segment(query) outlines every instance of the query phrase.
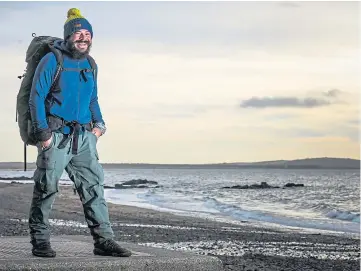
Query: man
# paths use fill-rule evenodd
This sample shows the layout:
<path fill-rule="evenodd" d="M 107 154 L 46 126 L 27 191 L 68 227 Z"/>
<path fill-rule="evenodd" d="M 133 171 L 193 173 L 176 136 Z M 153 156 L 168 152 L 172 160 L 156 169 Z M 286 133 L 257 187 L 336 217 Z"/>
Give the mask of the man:
<path fill-rule="evenodd" d="M 64 59 L 62 72 L 57 84 L 57 89 L 50 92 L 50 88 L 55 74 L 57 62 L 54 53 L 49 53 L 42 58 L 35 72 L 30 95 L 29 104 L 34 133 L 38 141 L 38 154 L 36 163 L 37 167 L 34 173 L 34 188 L 29 217 L 29 224 L 33 255 L 43 257 L 55 257 L 56 253 L 50 245 L 50 236 L 48 219 L 58 188 L 58 182 L 65 169 L 74 184 L 82 202 L 85 218 L 94 240 L 94 254 L 106 256 L 131 256 L 131 251 L 120 247 L 113 239 L 114 235 L 109 220 L 108 209 L 104 196 L 104 175 L 103 170 L 98 160 L 96 145 L 98 138 L 105 133 L 106 129 L 98 101 L 97 81 L 88 59 L 93 37 L 92 25 L 80 14 L 78 9 L 70 9 L 64 27 L 64 41 L 55 42 L 54 47 L 61 51 Z"/>

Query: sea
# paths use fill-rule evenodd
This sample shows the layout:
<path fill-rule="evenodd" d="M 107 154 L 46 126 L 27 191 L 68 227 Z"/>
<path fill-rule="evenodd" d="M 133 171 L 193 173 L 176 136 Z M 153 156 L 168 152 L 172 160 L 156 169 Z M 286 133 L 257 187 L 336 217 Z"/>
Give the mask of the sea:
<path fill-rule="evenodd" d="M 252 224 L 256 226 L 304 231 L 319 232 L 325 231 L 340 234 L 355 234 L 359 236 L 360 230 L 360 170 L 287 169 L 256 169 L 224 168 L 180 168 L 175 166 L 164 168 L 142 168 L 136 167 L 109 169 L 105 169 L 105 185 L 112 186 L 134 179 L 144 179 L 157 182 L 159 187 L 152 185 L 146 188 L 116 189 L 105 189 L 105 197 L 107 201 L 116 204 L 134 206 L 182 215 L 203 218 L 235 224 Z M 282 187 L 277 189 L 223 189 L 227 186 L 259 184 L 266 181 L 269 185 Z M 1 170 L 0 177 L 12 177 L 23 176 L 32 177 L 33 171 Z M 64 185 L 72 185 L 65 171 L 59 184 Z M 287 183 L 305 184 L 303 187 L 282 188 Z M 33 181 L 17 181 L 28 183 Z"/>

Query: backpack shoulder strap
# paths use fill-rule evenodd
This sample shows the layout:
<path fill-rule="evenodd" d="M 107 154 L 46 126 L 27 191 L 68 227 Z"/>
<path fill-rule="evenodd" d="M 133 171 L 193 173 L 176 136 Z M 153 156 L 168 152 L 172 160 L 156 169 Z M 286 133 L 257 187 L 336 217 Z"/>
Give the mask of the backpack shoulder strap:
<path fill-rule="evenodd" d="M 53 82 L 51 86 L 50 91 L 54 90 L 56 87 L 56 85 L 58 82 L 60 75 L 63 70 L 63 56 L 62 52 L 51 45 L 49 45 L 50 51 L 55 55 L 57 63 L 57 66 Z"/>
<path fill-rule="evenodd" d="M 90 63 L 92 71 L 93 71 L 93 75 L 95 80 L 97 80 L 97 68 L 96 68 L 97 66 L 95 61 L 94 58 L 89 55 L 87 55 L 88 62 Z"/>

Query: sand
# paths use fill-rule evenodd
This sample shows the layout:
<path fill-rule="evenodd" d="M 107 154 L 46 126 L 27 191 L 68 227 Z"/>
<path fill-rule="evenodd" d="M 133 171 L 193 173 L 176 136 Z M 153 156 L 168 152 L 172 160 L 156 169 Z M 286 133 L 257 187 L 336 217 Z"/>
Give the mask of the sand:
<path fill-rule="evenodd" d="M 301 233 L 297 231 L 255 227 L 251 223 L 243 222 L 238 225 L 185 216 L 128 206 L 109 204 L 109 213 L 116 240 L 169 249 L 185 250 L 205 255 L 213 255 L 219 257 L 222 261 L 226 270 L 265 270 L 269 271 L 292 270 L 338 270 L 342 271 L 353 270 L 360 270 L 360 241 L 359 237 L 339 236 L 324 233 L 320 234 Z M 28 230 L 27 221 L 32 192 L 32 184 L 12 184 L 0 183 L 0 236 L 28 236 Z M 89 231 L 85 223 L 81 203 L 77 195 L 74 195 L 70 186 L 60 186 L 60 190 L 53 207 L 50 217 L 52 235 L 72 234 L 89 235 Z"/>

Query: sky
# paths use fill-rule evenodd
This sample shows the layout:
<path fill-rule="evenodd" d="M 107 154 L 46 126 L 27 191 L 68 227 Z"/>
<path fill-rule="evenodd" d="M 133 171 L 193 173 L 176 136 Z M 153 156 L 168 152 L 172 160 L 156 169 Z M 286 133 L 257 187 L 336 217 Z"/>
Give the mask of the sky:
<path fill-rule="evenodd" d="M 98 140 L 99 159 L 104 163 L 208 163 L 243 162 L 320 157 L 346 157 L 360 159 L 359 127 L 360 69 L 360 7 L 358 2 L 241 2 L 209 2 L 0 2 L 0 58 L 3 64 L 0 68 L 0 88 L 4 96 L 0 101 L 3 140 L 0 140 L 0 161 L 23 161 L 23 146 L 15 120 L 17 95 L 21 81 L 16 77 L 22 74 L 26 66 L 25 59 L 26 50 L 32 39 L 31 33 L 61 37 L 68 8 L 77 7 L 93 26 L 94 36 L 91 54 L 99 65 L 99 101 L 108 132 Z M 28 162 L 36 161 L 36 147 L 28 146 Z"/>

